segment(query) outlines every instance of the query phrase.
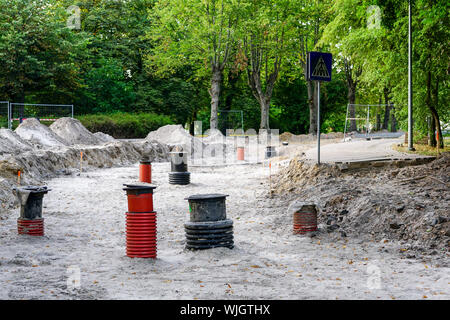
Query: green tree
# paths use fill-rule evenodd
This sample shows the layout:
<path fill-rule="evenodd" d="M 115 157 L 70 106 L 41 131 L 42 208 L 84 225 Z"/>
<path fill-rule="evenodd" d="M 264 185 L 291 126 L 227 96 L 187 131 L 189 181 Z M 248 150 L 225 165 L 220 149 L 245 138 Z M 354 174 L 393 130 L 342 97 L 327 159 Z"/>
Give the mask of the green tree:
<path fill-rule="evenodd" d="M 110 58 L 99 58 L 94 67 L 90 69 L 86 75 L 85 81 L 86 87 L 85 91 L 87 98 L 85 104 L 87 110 L 96 113 L 108 113 L 116 111 L 132 111 L 129 104 L 135 101 L 135 95 L 132 83 L 126 80 L 127 75 L 122 68 L 120 61 Z"/>
<path fill-rule="evenodd" d="M 247 59 L 247 79 L 253 95 L 259 103 L 261 112 L 260 129 L 269 129 L 270 105 L 274 87 L 279 77 L 283 63 L 289 53 L 288 48 L 288 41 L 292 37 L 291 30 L 293 15 L 291 14 L 293 7 L 291 1 L 285 0 L 277 0 L 257 1 L 249 0 L 246 8 L 245 23 L 243 23 L 243 46 Z"/>
<path fill-rule="evenodd" d="M 337 64 L 339 69 L 345 74 L 347 87 L 347 97 L 349 106 L 349 116 L 352 120 L 350 122 L 350 131 L 356 131 L 356 113 L 354 105 L 356 101 L 357 88 L 360 83 L 366 57 L 362 53 L 360 48 L 362 44 L 367 38 L 367 6 L 362 1 L 356 0 L 336 0 L 330 10 L 332 14 L 333 18 L 326 26 L 319 42 L 320 45 L 327 45 L 334 56 L 334 59 Z"/>
<path fill-rule="evenodd" d="M 78 70 L 89 40 L 84 34 L 72 32 L 66 25 L 67 14 L 65 10 L 59 6 L 57 1 L 49 0 L 38 0 L 34 1 L 20 0 L 0 0 L 0 58 L 2 69 L 0 76 L 0 91 L 5 99 L 17 102 L 25 102 L 28 95 L 34 98 L 34 102 L 46 102 L 50 101 L 54 103 L 71 101 L 76 90 L 83 85 Z"/>
<path fill-rule="evenodd" d="M 151 54 L 147 56 L 149 64 L 154 67 L 157 72 L 162 73 L 173 72 L 179 68 L 187 65 L 196 66 L 197 76 L 202 77 L 208 76 L 210 80 L 209 92 L 211 99 L 210 129 L 217 129 L 217 111 L 219 106 L 224 70 L 228 64 L 232 49 L 236 39 L 236 28 L 240 18 L 240 0 L 208 0 L 204 1 L 192 0 L 160 0 L 155 6 L 153 13 L 153 27 L 150 34 L 156 45 Z"/>

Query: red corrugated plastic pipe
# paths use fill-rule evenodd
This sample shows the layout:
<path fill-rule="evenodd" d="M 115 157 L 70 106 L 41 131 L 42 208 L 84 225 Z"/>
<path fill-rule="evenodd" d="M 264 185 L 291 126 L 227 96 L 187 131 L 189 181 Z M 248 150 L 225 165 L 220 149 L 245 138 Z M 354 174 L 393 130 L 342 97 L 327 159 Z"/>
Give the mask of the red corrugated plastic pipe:
<path fill-rule="evenodd" d="M 157 227 L 156 212 L 136 213 L 126 212 L 126 253 L 128 257 L 135 258 L 157 258 Z"/>
<path fill-rule="evenodd" d="M 157 187 L 146 185 L 126 185 L 124 189 L 127 193 L 129 211 L 126 214 L 126 256 L 133 258 L 156 258 L 157 254 L 157 233 L 156 212 L 153 211 L 153 190 Z"/>
<path fill-rule="evenodd" d="M 139 170 L 139 180 L 140 182 L 151 183 L 151 170 L 152 170 L 151 166 L 151 162 L 147 159 L 143 159 L 140 161 Z"/>
<path fill-rule="evenodd" d="M 311 205 L 306 205 L 294 213 L 293 220 L 293 230 L 294 234 L 304 234 L 308 232 L 317 231 L 317 211 L 315 206 Z"/>

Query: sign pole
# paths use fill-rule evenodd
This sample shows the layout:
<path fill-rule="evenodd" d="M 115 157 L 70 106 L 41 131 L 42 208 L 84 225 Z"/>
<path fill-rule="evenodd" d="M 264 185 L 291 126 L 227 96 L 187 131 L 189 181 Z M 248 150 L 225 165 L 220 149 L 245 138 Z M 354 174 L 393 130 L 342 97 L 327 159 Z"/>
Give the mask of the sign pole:
<path fill-rule="evenodd" d="M 332 80 L 332 56 L 330 53 L 318 52 L 308 52 L 307 58 L 306 69 L 306 81 L 317 81 L 317 143 L 317 162 L 320 166 L 320 127 L 321 129 L 320 120 L 320 84 L 322 80 L 328 82 Z"/>
<path fill-rule="evenodd" d="M 317 103 L 317 143 L 318 161 L 319 166 L 320 164 L 320 81 L 317 81 L 318 90 Z"/>

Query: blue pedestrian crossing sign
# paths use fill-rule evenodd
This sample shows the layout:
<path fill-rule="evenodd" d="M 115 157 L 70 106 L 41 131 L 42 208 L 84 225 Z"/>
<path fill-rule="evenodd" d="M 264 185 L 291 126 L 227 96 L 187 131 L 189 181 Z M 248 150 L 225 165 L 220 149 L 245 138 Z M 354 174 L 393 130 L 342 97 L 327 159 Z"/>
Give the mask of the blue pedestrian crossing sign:
<path fill-rule="evenodd" d="M 306 81 L 311 81 L 313 80 L 318 81 L 327 81 L 327 82 L 331 81 L 332 69 L 332 53 L 314 52 L 308 52 L 307 59 Z"/>

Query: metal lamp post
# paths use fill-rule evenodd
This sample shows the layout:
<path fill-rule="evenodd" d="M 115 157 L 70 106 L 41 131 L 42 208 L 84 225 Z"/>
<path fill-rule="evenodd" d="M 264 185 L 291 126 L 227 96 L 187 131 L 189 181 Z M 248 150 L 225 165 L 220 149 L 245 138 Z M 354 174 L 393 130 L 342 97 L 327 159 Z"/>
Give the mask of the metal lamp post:
<path fill-rule="evenodd" d="M 408 12 L 409 15 L 408 20 L 408 150 L 413 151 L 416 149 L 413 146 L 413 113 L 412 80 L 412 27 L 411 0 L 408 0 L 408 7 L 409 5 Z"/>

